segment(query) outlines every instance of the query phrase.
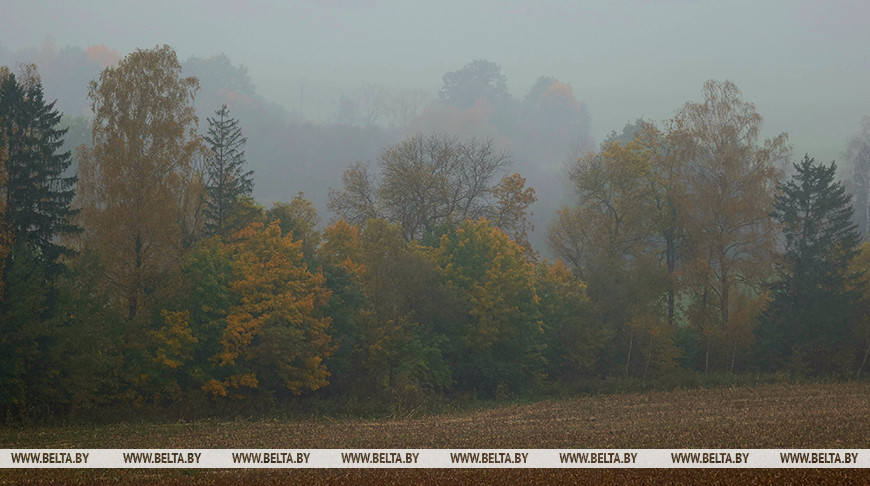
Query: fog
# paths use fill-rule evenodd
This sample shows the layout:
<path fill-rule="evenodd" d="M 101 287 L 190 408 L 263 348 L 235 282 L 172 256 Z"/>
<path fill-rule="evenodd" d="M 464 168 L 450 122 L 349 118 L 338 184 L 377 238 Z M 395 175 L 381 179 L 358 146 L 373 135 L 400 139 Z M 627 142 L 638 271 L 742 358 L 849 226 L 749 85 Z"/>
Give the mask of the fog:
<path fill-rule="evenodd" d="M 545 1 L 412 2 L 387 0 L 262 1 L 250 4 L 225 0 L 178 2 L 89 1 L 61 3 L 40 0 L 8 3 L 0 20 L 0 66 L 35 61 L 43 74 L 47 98 L 58 98 L 58 106 L 71 115 L 86 115 L 87 80 L 96 78 L 100 69 L 135 49 L 170 44 L 189 73 L 194 60 L 218 59 L 239 85 L 225 87 L 226 75 L 205 80 L 197 102 L 201 115 L 209 115 L 233 92 L 234 110 L 248 136 L 248 159 L 255 172 L 255 194 L 262 203 L 288 199 L 301 189 L 325 212 L 326 188 L 338 186 L 341 170 L 356 160 L 375 160 L 382 147 L 398 140 L 411 129 L 443 129 L 446 125 L 475 136 L 504 135 L 505 129 L 470 128 L 444 114 L 398 124 L 386 117 L 360 121 L 365 97 L 374 93 L 419 93 L 422 101 L 416 114 L 431 112 L 446 73 L 458 71 L 475 59 L 498 64 L 514 99 L 521 102 L 542 75 L 570 85 L 587 125 L 572 144 L 539 143 L 551 152 L 539 157 L 515 135 L 504 143 L 531 184 L 557 185 L 537 189 L 544 203 L 536 208 L 539 228 L 560 201 L 559 166 L 578 150 L 593 148 L 610 133 L 641 117 L 657 121 L 671 117 L 688 100 L 701 100 L 704 80 L 732 80 L 765 118 L 763 137 L 787 131 L 796 154 L 808 153 L 820 160 L 838 159 L 870 110 L 870 4 L 864 0 L 744 1 L 715 2 L 679 0 L 603 2 Z M 351 102 L 358 110 L 348 119 L 345 102 Z"/>

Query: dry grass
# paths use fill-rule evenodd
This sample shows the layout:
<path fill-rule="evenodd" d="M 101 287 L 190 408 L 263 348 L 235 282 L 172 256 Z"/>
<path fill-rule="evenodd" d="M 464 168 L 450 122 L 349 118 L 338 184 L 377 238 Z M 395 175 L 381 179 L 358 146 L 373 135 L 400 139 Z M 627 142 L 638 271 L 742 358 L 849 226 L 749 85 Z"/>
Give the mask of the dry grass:
<path fill-rule="evenodd" d="M 185 423 L 30 428 L 26 430 L 0 429 L 0 448 L 665 448 L 870 448 L 870 384 L 827 384 L 823 385 L 774 385 L 751 388 L 715 389 L 588 397 L 440 416 L 398 420 L 269 420 L 205 421 Z M 70 471 L 7 471 L 0 474 L 0 481 L 86 484 L 94 482 L 194 484 L 461 484 L 470 479 L 477 483 L 551 484 L 557 482 L 608 484 L 691 483 L 698 481 L 711 484 L 786 483 L 870 484 L 870 474 L 863 471 L 761 470 L 665 470 L 657 471 L 601 470 L 473 470 L 314 470 L 308 471 L 266 470 L 245 471 L 233 470 L 126 470 L 120 471 L 76 470 Z"/>

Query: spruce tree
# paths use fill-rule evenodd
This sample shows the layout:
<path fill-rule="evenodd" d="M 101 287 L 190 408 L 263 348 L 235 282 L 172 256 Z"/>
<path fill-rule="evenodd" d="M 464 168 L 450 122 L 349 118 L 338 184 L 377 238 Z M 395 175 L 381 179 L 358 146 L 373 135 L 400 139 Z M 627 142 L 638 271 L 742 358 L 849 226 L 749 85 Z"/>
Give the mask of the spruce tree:
<path fill-rule="evenodd" d="M 0 141 L 6 154 L 6 185 L 0 196 L 5 197 L 6 221 L 15 245 L 33 245 L 49 267 L 49 274 L 53 274 L 61 268 L 58 258 L 72 252 L 58 243 L 58 236 L 81 231 L 72 221 L 76 211 L 69 206 L 74 196 L 76 178 L 66 174 L 71 162 L 70 151 L 59 153 L 67 129 L 58 129 L 61 114 L 52 104 L 44 101 L 43 88 L 33 66 L 26 69 L 23 82 L 19 82 L 13 73 L 0 73 Z"/>
<path fill-rule="evenodd" d="M 22 416 L 35 410 L 46 410 L 57 381 L 56 370 L 61 369 L 49 356 L 55 343 L 55 327 L 59 276 L 64 268 L 61 257 L 72 252 L 60 244 L 59 235 L 80 231 L 73 221 L 75 213 L 69 206 L 74 196 L 75 177 L 66 175 L 72 159 L 69 152 L 58 153 L 67 129 L 57 129 L 61 116 L 53 104 L 45 102 L 40 81 L 34 66 L 27 66 L 19 80 L 5 68 L 0 68 L 0 175 L 0 254 L 4 258 L 0 263 L 0 387 L 0 412 L 8 417 Z"/>
<path fill-rule="evenodd" d="M 240 198 L 251 194 L 253 189 L 253 171 L 244 171 L 245 158 L 244 147 L 247 140 L 243 135 L 237 119 L 231 118 L 225 104 L 221 109 L 216 111 L 216 118 L 208 118 L 209 125 L 208 134 L 205 138 L 211 151 L 206 168 L 206 191 L 208 198 L 205 214 L 207 218 L 205 231 L 214 235 L 223 235 L 231 228 L 232 214 Z"/>
<path fill-rule="evenodd" d="M 800 372 L 819 373 L 833 371 L 832 364 L 847 343 L 849 330 L 848 321 L 856 306 L 858 295 L 854 290 L 860 275 L 849 274 L 849 263 L 858 252 L 859 235 L 852 219 L 854 211 L 851 201 L 842 184 L 835 181 L 836 165 L 818 164 L 807 155 L 801 163 L 794 165 L 796 171 L 791 180 L 779 186 L 773 217 L 782 224 L 784 247 L 778 267 L 778 279 L 771 287 L 773 299 L 759 333 L 763 356 L 771 368 L 787 365 Z"/>

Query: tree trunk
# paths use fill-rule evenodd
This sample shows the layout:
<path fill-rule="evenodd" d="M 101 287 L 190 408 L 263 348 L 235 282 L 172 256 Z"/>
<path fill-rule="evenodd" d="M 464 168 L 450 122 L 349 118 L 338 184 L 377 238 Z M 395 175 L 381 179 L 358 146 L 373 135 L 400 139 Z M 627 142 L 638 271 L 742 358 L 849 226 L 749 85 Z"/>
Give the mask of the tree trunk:
<path fill-rule="evenodd" d="M 732 356 L 731 355 L 730 366 L 730 374 L 734 375 L 734 367 L 736 356 L 737 342 L 737 338 L 735 337 L 733 341 Z"/>
<path fill-rule="evenodd" d="M 143 259 L 142 257 L 143 245 L 141 237 L 138 234 L 134 239 L 134 244 L 135 262 L 133 279 L 132 284 L 129 290 L 130 293 L 128 299 L 128 318 L 132 320 L 135 317 L 138 310 L 138 293 L 142 285 L 142 275 Z"/>
<path fill-rule="evenodd" d="M 868 339 L 868 346 L 866 350 L 861 364 L 856 374 L 856 379 L 859 378 L 867 361 L 868 357 L 869 354 L 870 356 L 870 339 Z"/>
<path fill-rule="evenodd" d="M 705 375 L 709 374 L 708 373 L 709 367 L 709 355 L 711 340 L 710 336 L 708 334 L 707 341 L 707 342 L 705 354 Z"/>
<path fill-rule="evenodd" d="M 646 380 L 647 375 L 649 367 L 650 366 L 653 347 L 652 339 L 650 339 L 645 367 L 644 366 L 643 379 Z"/>

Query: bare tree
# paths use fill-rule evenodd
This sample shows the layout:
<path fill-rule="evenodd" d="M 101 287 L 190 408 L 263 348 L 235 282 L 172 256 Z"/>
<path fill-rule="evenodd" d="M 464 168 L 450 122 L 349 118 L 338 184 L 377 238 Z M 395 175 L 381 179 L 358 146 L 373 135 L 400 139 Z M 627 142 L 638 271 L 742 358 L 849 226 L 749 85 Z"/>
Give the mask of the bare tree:
<path fill-rule="evenodd" d="M 510 163 L 508 154 L 494 150 L 492 141 L 482 142 L 472 139 L 462 141 L 456 138 L 442 135 L 412 137 L 386 149 L 378 162 L 380 177 L 378 181 L 370 175 L 366 165 L 358 163 L 346 170 L 342 178 L 343 190 L 331 190 L 329 208 L 347 221 L 358 224 L 371 217 L 379 217 L 401 226 L 407 240 L 420 239 L 440 228 L 483 217 L 495 219 L 501 215 L 504 222 L 521 235 L 526 208 L 534 201 L 534 193 L 517 184 L 521 179 L 499 178 Z M 508 191 L 519 192 L 519 196 L 513 198 Z M 500 207 L 507 204 L 513 205 L 508 209 Z M 511 218 L 503 217 L 510 212 Z"/>

